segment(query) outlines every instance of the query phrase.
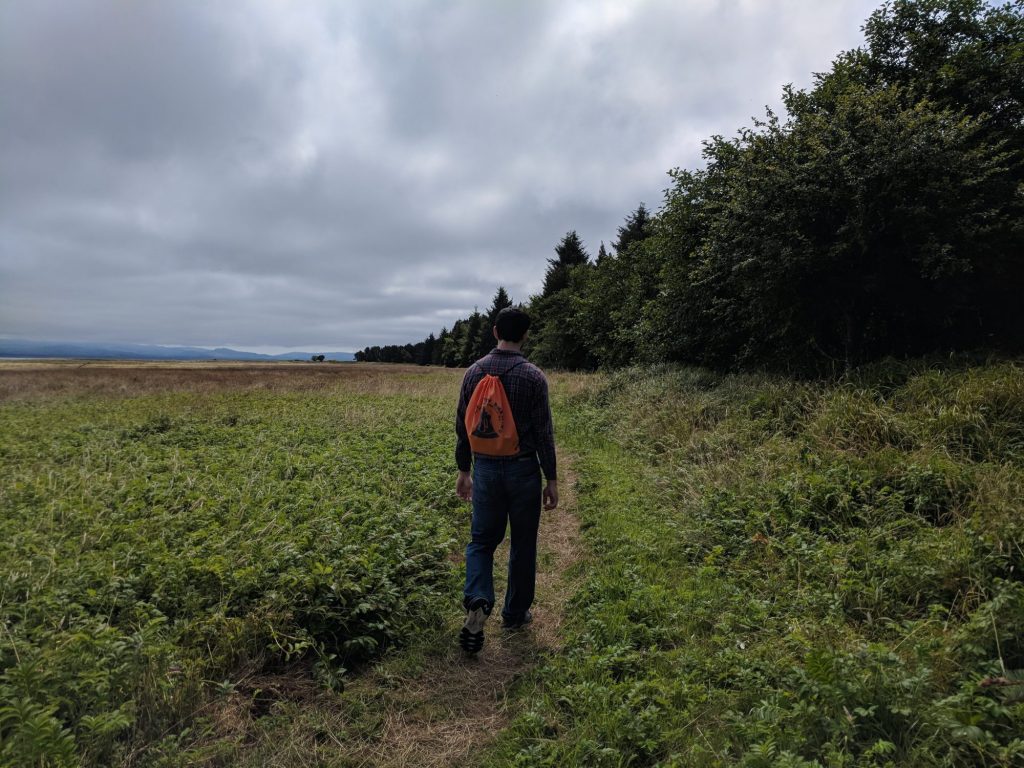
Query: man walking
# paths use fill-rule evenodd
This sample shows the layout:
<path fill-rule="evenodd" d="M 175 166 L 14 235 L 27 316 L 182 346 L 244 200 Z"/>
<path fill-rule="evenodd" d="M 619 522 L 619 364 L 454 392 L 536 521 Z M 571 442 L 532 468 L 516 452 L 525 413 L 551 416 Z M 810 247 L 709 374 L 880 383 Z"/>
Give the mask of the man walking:
<path fill-rule="evenodd" d="M 530 325 L 530 317 L 520 308 L 507 308 L 498 313 L 493 331 L 498 346 L 468 368 L 462 384 L 456 419 L 457 496 L 472 503 L 471 539 L 466 549 L 466 576 L 463 604 L 467 613 L 459 638 L 461 647 L 472 654 L 482 649 L 484 624 L 494 604 L 493 553 L 504 537 L 507 524 L 511 527 L 507 586 L 502 614 L 504 629 L 518 629 L 533 620 L 530 610 L 535 590 L 537 536 L 542 502 L 545 510 L 555 509 L 558 502 L 555 449 L 547 381 L 540 369 L 527 361 L 521 350 Z M 491 394 L 483 406 L 479 386 Z M 547 482 L 542 491 L 541 469 Z M 467 410 L 471 421 L 467 429 Z"/>

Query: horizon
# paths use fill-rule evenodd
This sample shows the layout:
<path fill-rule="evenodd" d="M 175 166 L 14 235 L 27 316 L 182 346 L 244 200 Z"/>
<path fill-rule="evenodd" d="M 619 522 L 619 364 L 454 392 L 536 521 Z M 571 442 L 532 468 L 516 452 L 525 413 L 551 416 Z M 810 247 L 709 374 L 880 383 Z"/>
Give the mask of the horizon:
<path fill-rule="evenodd" d="M 357 350 L 351 350 L 312 345 L 275 346 L 247 345 L 239 345 L 228 343 L 219 343 L 214 345 L 165 343 L 135 342 L 119 340 L 87 341 L 73 338 L 59 339 L 48 338 L 48 339 L 20 337 L 4 334 L 0 336 L 0 341 L 12 341 L 42 344 L 60 344 L 100 346 L 142 346 L 161 347 L 171 349 L 193 348 L 211 351 L 218 349 L 229 349 L 233 351 L 270 355 L 277 355 L 298 352 L 316 354 L 354 354 Z"/>
<path fill-rule="evenodd" d="M 428 6 L 311 3 L 296 7 L 264 2 L 124 5 L 113 0 L 90 0 L 72 5 L 45 0 L 0 6 L 0 98 L 8 107 L 0 137 L 0 162 L 6 168 L 0 203 L 0 331 L 22 338 L 193 346 L 291 350 L 294 337 L 311 349 L 412 343 L 486 304 L 501 283 L 518 302 L 537 292 L 556 243 L 568 230 L 578 230 L 592 257 L 640 202 L 658 211 L 670 169 L 701 166 L 701 142 L 714 134 L 732 135 L 769 107 L 779 110 L 784 84 L 808 87 L 839 53 L 862 44 L 861 26 L 878 2 L 735 4 L 678 3 L 669 5 L 582 2 Z"/>

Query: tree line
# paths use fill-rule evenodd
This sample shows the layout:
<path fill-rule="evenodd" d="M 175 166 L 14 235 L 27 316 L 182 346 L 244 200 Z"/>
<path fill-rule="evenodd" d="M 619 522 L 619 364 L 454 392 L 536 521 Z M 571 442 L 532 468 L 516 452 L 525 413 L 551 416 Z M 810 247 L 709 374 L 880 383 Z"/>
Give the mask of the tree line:
<path fill-rule="evenodd" d="M 475 360 L 487 354 L 495 345 L 492 330 L 498 312 L 514 304 L 503 286 L 499 287 L 488 310 L 483 313 L 476 310 L 467 318 L 456 320 L 451 329 L 443 328 L 436 336 L 433 332 L 423 341 L 416 344 L 377 346 L 368 347 L 355 353 L 355 360 L 365 362 L 387 362 L 410 363 L 422 365 L 442 365 L 450 367 L 465 367 Z"/>
<path fill-rule="evenodd" d="M 640 362 L 675 361 L 729 370 L 768 369 L 807 373 L 833 372 L 882 357 L 976 348 L 1019 350 L 1024 340 L 1024 316 L 1019 306 L 1024 276 L 1024 1 L 992 6 L 980 0 L 899 0 L 882 5 L 864 24 L 865 45 L 841 54 L 808 90 L 784 89 L 784 115 L 768 114 L 730 139 L 716 135 L 704 143 L 705 166 L 698 170 L 674 169 L 660 209 L 652 213 L 642 204 L 626 216 L 609 251 L 602 243 L 594 259 L 574 230 L 563 236 L 548 264 L 541 292 L 524 303 L 533 318 L 529 356 L 540 365 L 573 369 L 622 366 Z M 356 354 L 359 360 L 464 366 L 490 350 L 493 316 L 512 301 L 500 287 L 488 311 L 474 313 L 418 344 L 368 348 Z"/>

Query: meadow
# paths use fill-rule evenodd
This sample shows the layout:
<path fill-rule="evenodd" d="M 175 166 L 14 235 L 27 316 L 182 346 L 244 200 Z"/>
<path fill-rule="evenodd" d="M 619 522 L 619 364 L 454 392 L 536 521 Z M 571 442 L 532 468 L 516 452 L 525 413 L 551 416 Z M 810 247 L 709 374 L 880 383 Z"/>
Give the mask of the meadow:
<path fill-rule="evenodd" d="M 1024 372 L 1019 364 L 946 360 L 871 365 L 836 383 L 805 383 L 779 377 L 721 374 L 669 367 L 625 370 L 603 378 L 574 401 L 565 443 L 579 454 L 579 512 L 592 565 L 575 595 L 565 650 L 520 692 L 525 710 L 504 734 L 488 765 L 687 766 L 1024 766 Z"/>
<path fill-rule="evenodd" d="M 145 764 L 203 759 L 190 748 L 218 740 L 201 718 L 217 699 L 254 675 L 298 664 L 321 685 L 340 690 L 346 667 L 371 659 L 452 607 L 456 572 L 449 559 L 465 515 L 450 490 L 450 376 L 323 367 L 58 366 L 3 371 L 5 401 L 0 409 L 0 460 L 5 468 L 0 493 L 0 608 L 4 638 L 0 646 L 3 758 L 10 765 Z"/>
<path fill-rule="evenodd" d="M 542 555 L 539 625 L 526 639 L 494 639 L 482 659 L 470 664 L 452 652 L 467 511 L 453 496 L 452 407 L 462 371 L 387 365 L 148 365 L 9 363 L 0 368 L 0 759 L 4 765 L 70 766 L 486 764 L 496 766 L 931 766 L 1024 764 L 1024 371 L 1017 362 L 953 360 L 876 364 L 831 384 L 667 367 L 633 368 L 611 374 L 551 374 L 557 434 L 567 476 L 563 509 L 547 517 L 542 535 L 559 547 Z"/>

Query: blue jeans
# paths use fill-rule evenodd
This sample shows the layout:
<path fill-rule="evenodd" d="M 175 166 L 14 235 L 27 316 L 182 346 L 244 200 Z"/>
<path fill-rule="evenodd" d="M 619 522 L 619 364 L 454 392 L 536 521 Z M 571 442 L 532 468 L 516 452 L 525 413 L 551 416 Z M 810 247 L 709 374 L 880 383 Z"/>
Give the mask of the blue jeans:
<path fill-rule="evenodd" d="M 516 460 L 505 460 L 474 457 L 473 475 L 471 540 L 466 549 L 466 578 L 463 603 L 467 606 L 472 599 L 482 597 L 487 601 L 489 611 L 495 600 L 493 581 L 493 553 L 505 536 L 506 524 L 511 527 L 508 580 L 502 617 L 515 620 L 521 619 L 533 602 L 535 590 L 537 536 L 541 511 L 541 474 L 536 457 Z"/>

